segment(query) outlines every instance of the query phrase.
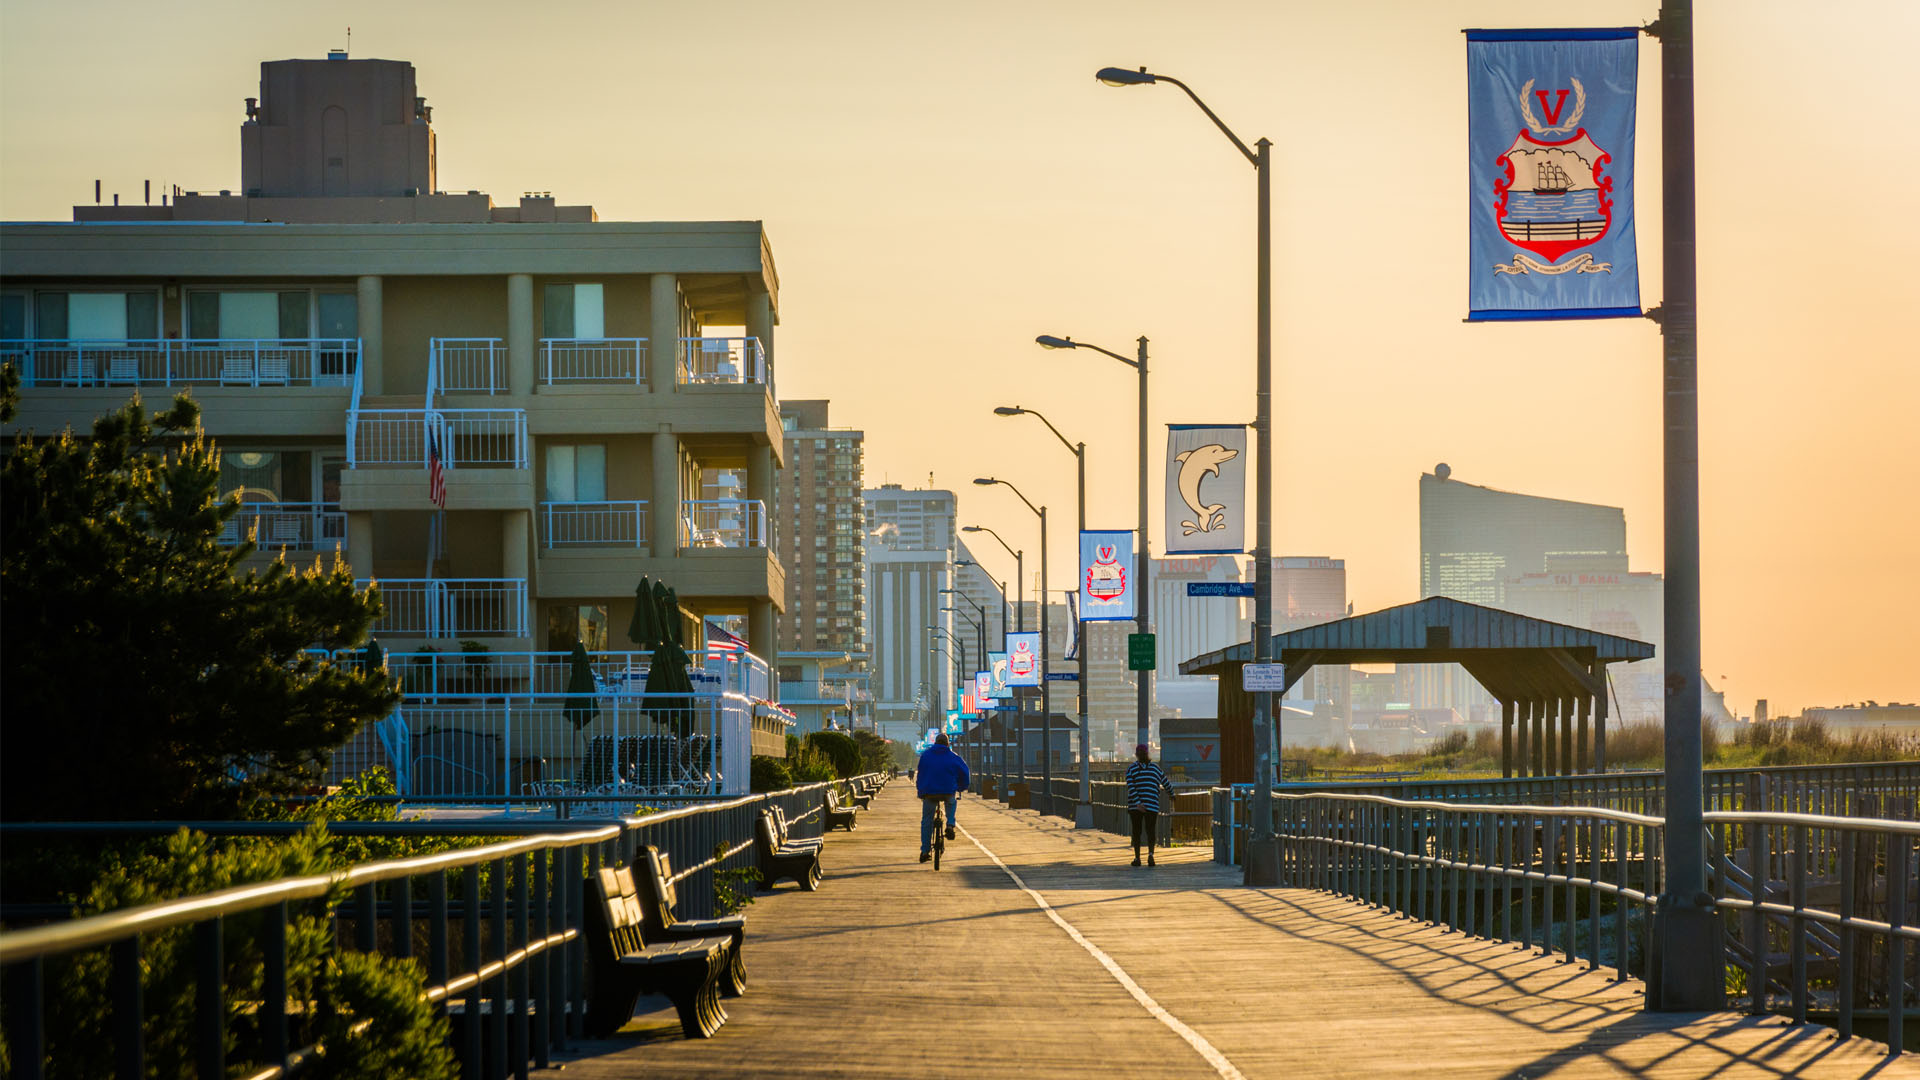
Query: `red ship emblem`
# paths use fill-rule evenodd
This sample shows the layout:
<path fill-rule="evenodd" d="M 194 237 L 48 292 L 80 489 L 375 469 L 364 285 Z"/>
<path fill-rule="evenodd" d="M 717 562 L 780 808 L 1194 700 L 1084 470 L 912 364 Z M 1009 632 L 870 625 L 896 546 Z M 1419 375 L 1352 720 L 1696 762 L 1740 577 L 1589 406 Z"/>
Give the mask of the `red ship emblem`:
<path fill-rule="evenodd" d="M 1497 225 L 1504 239 L 1540 257 L 1544 263 L 1516 252 L 1512 265 L 1496 264 L 1497 274 L 1610 272 L 1611 264 L 1595 263 L 1590 253 L 1560 264 L 1561 257 L 1597 242 L 1608 234 L 1614 220 L 1614 178 L 1606 171 L 1613 158 L 1593 141 L 1586 129 L 1577 126 L 1586 106 L 1585 90 L 1578 79 L 1570 80 L 1574 99 L 1568 116 L 1568 89 L 1536 91 L 1530 79 L 1520 93 L 1521 113 L 1530 130 L 1521 130 L 1498 161 L 1492 196 Z M 1547 122 L 1543 124 L 1532 107 L 1536 97 Z"/>
<path fill-rule="evenodd" d="M 1118 563 L 1115 545 L 1096 545 L 1094 564 L 1088 568 L 1085 578 L 1085 586 L 1088 596 L 1095 602 L 1114 602 L 1126 593 L 1126 571 Z"/>

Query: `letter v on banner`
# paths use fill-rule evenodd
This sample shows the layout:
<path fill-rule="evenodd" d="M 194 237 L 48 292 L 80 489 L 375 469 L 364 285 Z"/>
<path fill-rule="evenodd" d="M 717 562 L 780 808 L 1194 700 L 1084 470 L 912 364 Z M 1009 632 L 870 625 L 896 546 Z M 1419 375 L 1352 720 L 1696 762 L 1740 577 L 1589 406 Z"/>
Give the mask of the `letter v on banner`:
<path fill-rule="evenodd" d="M 1468 59 L 1469 215 L 1469 321 L 1641 317 L 1634 212 L 1638 29 L 1466 30 Z"/>

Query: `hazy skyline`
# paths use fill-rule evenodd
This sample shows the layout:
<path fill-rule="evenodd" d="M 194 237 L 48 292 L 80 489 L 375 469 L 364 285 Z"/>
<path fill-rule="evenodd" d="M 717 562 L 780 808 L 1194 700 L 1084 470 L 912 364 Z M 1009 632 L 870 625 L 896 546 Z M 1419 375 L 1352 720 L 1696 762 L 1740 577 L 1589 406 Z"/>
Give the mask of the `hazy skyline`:
<path fill-rule="evenodd" d="M 1151 337 L 1155 460 L 1168 423 L 1252 420 L 1253 172 L 1174 87 L 1104 88 L 1091 77 L 1101 65 L 1145 66 L 1186 79 L 1243 138 L 1275 140 L 1276 553 L 1344 557 L 1358 611 L 1418 598 L 1417 476 L 1443 460 L 1467 483 L 1625 507 L 1632 569 L 1661 571 L 1660 336 L 1648 320 L 1466 326 L 1465 26 L 1640 25 L 1657 15 L 1657 1 L 1551 8 L 1502 3 L 906 5 L 334 5 L 309 10 L 214 2 L 168 12 L 124 3 L 0 3 L 0 218 L 66 220 L 95 180 L 137 202 L 142 179 L 199 190 L 239 186 L 237 130 L 263 60 L 323 56 L 353 26 L 353 55 L 412 61 L 435 116 L 442 189 L 480 189 L 509 204 L 525 189 L 597 206 L 602 219 L 762 219 L 782 277 L 777 393 L 832 399 L 834 423 L 868 431 L 867 481 L 954 488 L 965 524 L 990 524 L 1036 557 L 1033 518 L 1008 491 L 973 488 L 972 476 L 1001 475 L 1053 508 L 1056 588 L 1072 577 L 1073 462 L 1036 420 L 992 416 L 995 404 L 1032 407 L 1089 445 L 1089 526 L 1125 529 L 1135 520 L 1133 373 L 1095 354 L 1042 352 L 1034 334 L 1065 334 L 1127 352 L 1138 334 Z M 1697 15 L 1703 647 L 1705 675 L 1744 712 L 1762 695 L 1778 710 L 1856 700 L 1920 700 L 1920 576 L 1920 311 L 1920 225 L 1910 212 L 1920 153 L 1907 103 L 1920 4 L 1888 0 L 1812 11 L 1780 2 L 1701 4 Z M 1641 41 L 1638 217 L 1644 303 L 1660 299 L 1659 45 Z M 994 545 L 977 553 L 1003 578 L 1012 565 Z"/>

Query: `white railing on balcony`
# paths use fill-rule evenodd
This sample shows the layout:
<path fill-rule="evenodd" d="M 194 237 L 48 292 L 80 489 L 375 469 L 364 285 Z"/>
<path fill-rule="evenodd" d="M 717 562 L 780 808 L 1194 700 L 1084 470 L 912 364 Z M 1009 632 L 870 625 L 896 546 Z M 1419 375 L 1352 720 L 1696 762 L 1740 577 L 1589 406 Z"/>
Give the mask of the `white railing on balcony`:
<path fill-rule="evenodd" d="M 496 338 L 431 338 L 430 343 L 430 361 L 438 390 L 442 392 L 497 394 L 507 390 L 507 353 L 503 342 Z"/>
<path fill-rule="evenodd" d="M 335 503 L 278 502 L 274 503 L 246 503 L 227 523 L 218 540 L 222 546 L 233 547 L 250 537 L 261 551 L 327 551 L 345 547 L 346 516 Z"/>
<path fill-rule="evenodd" d="M 766 543 L 765 514 L 764 504 L 758 500 L 723 499 L 682 502 L 680 545 L 684 548 L 725 548 L 764 547 Z"/>
<path fill-rule="evenodd" d="M 449 470 L 462 467 L 529 468 L 526 411 L 519 409 L 359 409 L 350 416 L 349 468 L 384 465 L 427 467 L 429 429 L 437 433 L 443 468 Z"/>
<path fill-rule="evenodd" d="M 541 380 L 544 385 L 591 384 L 647 386 L 647 338 L 580 339 L 576 338 L 545 338 L 541 344 Z"/>
<path fill-rule="evenodd" d="M 15 363 L 25 386 L 113 387 L 170 386 L 299 386 L 344 387 L 351 385 L 359 366 L 361 342 L 357 339 L 171 340 L 0 340 L 0 356 Z"/>
<path fill-rule="evenodd" d="M 489 636 L 527 636 L 526 607 L 527 585 L 525 579 L 385 579 L 372 582 L 363 579 L 355 583 L 359 587 L 377 583 L 386 614 L 374 627 L 375 634 L 453 638 Z"/>
<path fill-rule="evenodd" d="M 600 501 L 596 502 L 544 502 L 540 504 L 541 529 L 540 534 L 543 547 L 619 547 L 648 548 L 647 505 L 646 501 Z"/>
<path fill-rule="evenodd" d="M 757 337 L 731 338 L 697 337 L 681 339 L 680 376 L 682 382 L 694 384 L 764 384 L 769 382 L 763 347 Z"/>

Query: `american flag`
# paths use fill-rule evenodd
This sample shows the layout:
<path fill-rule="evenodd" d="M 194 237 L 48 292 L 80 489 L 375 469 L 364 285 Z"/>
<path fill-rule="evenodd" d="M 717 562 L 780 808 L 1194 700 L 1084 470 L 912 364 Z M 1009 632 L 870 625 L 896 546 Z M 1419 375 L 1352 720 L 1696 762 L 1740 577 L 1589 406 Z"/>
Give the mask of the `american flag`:
<path fill-rule="evenodd" d="M 428 492 L 430 500 L 443 510 L 446 506 L 447 496 L 443 464 L 438 441 L 437 432 L 430 431 L 428 435 Z"/>
<path fill-rule="evenodd" d="M 710 620 L 703 620 L 708 650 L 716 652 L 744 652 L 747 648 L 747 642 Z"/>

